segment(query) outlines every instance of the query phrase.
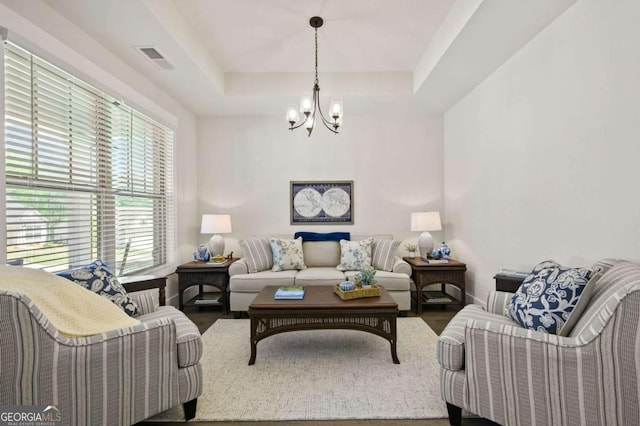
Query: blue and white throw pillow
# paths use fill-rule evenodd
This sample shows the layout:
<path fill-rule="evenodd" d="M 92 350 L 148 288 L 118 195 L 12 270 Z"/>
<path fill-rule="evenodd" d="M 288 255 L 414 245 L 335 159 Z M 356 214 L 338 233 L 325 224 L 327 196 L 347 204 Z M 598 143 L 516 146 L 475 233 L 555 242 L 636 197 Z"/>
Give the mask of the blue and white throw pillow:
<path fill-rule="evenodd" d="M 138 316 L 138 306 L 131 298 L 115 276 L 104 262 L 97 260 L 83 267 L 67 271 L 56 273 L 60 276 L 70 280 L 100 295 L 109 299 L 131 317 Z"/>
<path fill-rule="evenodd" d="M 522 326 L 532 330 L 555 334 L 561 329 L 577 305 L 589 281 L 592 271 L 587 268 L 572 268 L 564 267 L 550 260 L 539 263 L 525 279 L 514 295 L 508 307 L 509 315 Z"/>
<path fill-rule="evenodd" d="M 273 256 L 273 264 L 272 271 L 276 272 L 286 270 L 299 270 L 306 269 L 302 247 L 302 238 L 300 237 L 292 240 L 275 238 L 271 237 L 269 240 Z"/>
<path fill-rule="evenodd" d="M 372 257 L 372 251 L 373 237 L 364 240 L 354 241 L 340 240 L 341 254 L 340 264 L 336 268 L 341 271 L 358 271 L 367 266 L 371 267 Z"/>

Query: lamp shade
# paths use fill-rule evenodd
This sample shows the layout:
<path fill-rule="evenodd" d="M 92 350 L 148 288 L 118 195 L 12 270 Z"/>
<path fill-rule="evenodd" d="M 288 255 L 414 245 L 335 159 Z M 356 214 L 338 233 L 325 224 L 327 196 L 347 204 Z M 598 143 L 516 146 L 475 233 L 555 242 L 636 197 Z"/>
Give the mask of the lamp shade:
<path fill-rule="evenodd" d="M 231 233 L 232 229 L 230 215 L 225 215 L 206 214 L 202 215 L 201 230 L 201 234 L 212 234 Z"/>
<path fill-rule="evenodd" d="M 440 215 L 438 211 L 433 211 L 431 212 L 415 212 L 411 214 L 411 231 L 438 231 L 442 229 L 441 224 Z"/>

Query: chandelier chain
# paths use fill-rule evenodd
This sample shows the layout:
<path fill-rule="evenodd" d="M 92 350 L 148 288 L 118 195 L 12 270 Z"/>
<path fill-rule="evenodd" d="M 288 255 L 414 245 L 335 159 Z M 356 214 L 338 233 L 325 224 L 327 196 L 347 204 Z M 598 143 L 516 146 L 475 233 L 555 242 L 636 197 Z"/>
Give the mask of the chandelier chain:
<path fill-rule="evenodd" d="M 315 28 L 315 84 L 319 84 L 318 75 L 318 30 L 319 29 Z"/>

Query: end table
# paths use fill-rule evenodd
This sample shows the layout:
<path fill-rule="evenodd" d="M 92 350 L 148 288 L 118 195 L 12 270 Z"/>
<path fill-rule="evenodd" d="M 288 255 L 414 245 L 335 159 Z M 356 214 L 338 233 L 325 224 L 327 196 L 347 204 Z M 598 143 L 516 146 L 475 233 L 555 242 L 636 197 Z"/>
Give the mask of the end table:
<path fill-rule="evenodd" d="M 167 277 L 163 276 L 149 275 L 140 275 L 138 276 L 129 276 L 119 277 L 118 279 L 127 292 L 132 292 L 156 288 L 159 288 L 159 304 L 164 307 L 165 303 L 165 290 Z"/>
<path fill-rule="evenodd" d="M 403 259 L 410 264 L 412 271 L 412 279 L 416 288 L 416 313 L 419 314 L 422 312 L 423 303 L 430 305 L 444 305 L 459 304 L 461 309 L 465 304 L 465 280 L 466 264 L 450 258 L 447 263 L 430 263 L 419 257 L 414 258 L 404 257 Z M 447 284 L 457 287 L 462 292 L 459 300 L 445 292 Z M 433 284 L 441 284 L 441 291 L 427 291 L 423 292 L 423 287 Z"/>
<path fill-rule="evenodd" d="M 526 277 L 527 276 L 517 276 L 503 273 L 499 273 L 494 276 L 495 282 L 495 287 L 497 291 L 501 291 L 505 292 L 514 293 L 518 290 L 520 286 Z"/>
<path fill-rule="evenodd" d="M 228 270 L 230 265 L 239 259 L 236 258 L 227 260 L 223 263 L 212 263 L 191 261 L 177 267 L 176 271 L 179 281 L 179 307 L 181 311 L 186 307 L 222 306 L 225 316 L 229 311 L 228 291 L 229 279 Z M 194 297 L 185 302 L 183 298 L 184 291 L 196 284 L 199 288 L 198 294 Z M 203 285 L 213 286 L 219 289 L 221 294 L 217 293 L 203 291 Z"/>

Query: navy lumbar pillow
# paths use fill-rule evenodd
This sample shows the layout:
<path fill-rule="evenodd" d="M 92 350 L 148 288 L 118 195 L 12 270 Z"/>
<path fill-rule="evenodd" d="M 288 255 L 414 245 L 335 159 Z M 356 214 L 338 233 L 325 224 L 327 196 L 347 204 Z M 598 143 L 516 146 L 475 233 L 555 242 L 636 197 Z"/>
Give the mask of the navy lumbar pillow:
<path fill-rule="evenodd" d="M 587 268 L 572 268 L 564 267 L 552 260 L 539 263 L 525 279 L 513 297 L 508 307 L 508 311 L 511 317 L 522 326 L 532 330 L 555 334 L 563 327 L 578 303 L 589 281 L 592 271 Z"/>
<path fill-rule="evenodd" d="M 130 316 L 137 316 L 138 312 L 137 304 L 133 301 L 116 277 L 111 271 L 106 263 L 96 260 L 90 264 L 76 269 L 57 273 L 60 276 L 70 280 L 110 300 Z"/>
<path fill-rule="evenodd" d="M 343 239 L 346 240 L 350 240 L 350 232 L 335 232 L 327 233 L 305 232 L 295 232 L 294 238 L 302 237 L 303 242 L 308 241 L 339 241 Z"/>

